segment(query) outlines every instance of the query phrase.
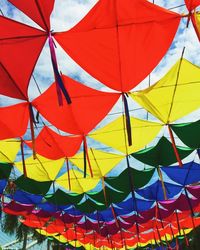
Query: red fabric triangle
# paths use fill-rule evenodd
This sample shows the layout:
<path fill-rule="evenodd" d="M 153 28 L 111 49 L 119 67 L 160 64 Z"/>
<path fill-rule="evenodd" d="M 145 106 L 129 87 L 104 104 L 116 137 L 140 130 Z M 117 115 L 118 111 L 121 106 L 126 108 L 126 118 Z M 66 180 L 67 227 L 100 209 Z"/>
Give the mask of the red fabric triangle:
<path fill-rule="evenodd" d="M 63 136 L 56 133 L 52 130 L 47 127 L 44 127 L 38 136 L 35 141 L 35 149 L 37 153 L 49 159 L 55 160 L 66 157 L 70 157 L 74 156 L 79 149 L 82 142 L 82 136 L 77 135 L 73 136 Z M 32 142 L 30 141 L 25 141 L 25 142 L 28 146 L 32 148 Z"/>
<path fill-rule="evenodd" d="M 28 98 L 27 93 L 28 86 L 32 72 L 34 68 L 41 51 L 43 47 L 47 37 L 44 32 L 39 30 L 15 21 L 4 17 L 0 16 L 0 24 L 1 28 L 0 39 L 0 56 L 1 60 L 0 69 L 0 77 L 3 81 L 0 86 L 0 94 L 6 95 L 11 97 L 20 99 L 24 99 L 24 100 Z"/>
<path fill-rule="evenodd" d="M 57 99 L 56 89 L 56 85 L 54 82 L 43 94 L 37 98 L 32 102 L 33 106 L 50 122 L 55 126 L 60 129 L 64 131 L 72 134 L 87 135 L 107 114 L 113 106 L 117 101 L 121 94 L 115 93 L 109 93 L 96 90 L 88 87 L 66 76 L 63 76 L 63 81 L 67 90 L 72 101 L 72 104 L 63 103 L 63 106 L 59 106 Z"/>
<path fill-rule="evenodd" d="M 113 89 L 124 92 L 128 92 L 139 83 L 150 73 L 163 57 L 169 48 L 176 33 L 181 17 L 181 15 L 166 10 L 145 0 L 100 0 L 86 16 L 73 28 L 69 31 L 55 34 L 55 38 L 67 53 L 82 67 L 90 74 L 103 83 Z"/>
<path fill-rule="evenodd" d="M 186 4 L 188 10 L 191 11 L 200 5 L 200 0 L 185 0 L 185 4 Z"/>
<path fill-rule="evenodd" d="M 55 0 L 31 0 L 27 1 L 21 0 L 7 0 L 14 5 L 34 21 L 41 27 L 45 30 L 48 31 L 50 30 L 50 16 L 53 9 Z"/>
<path fill-rule="evenodd" d="M 12 138 L 20 137 L 24 135 L 27 129 L 29 118 L 29 114 L 28 103 L 22 103 L 18 104 L 6 107 L 1 107 L 0 110 L 0 118 L 1 116 L 0 125 L 0 140 Z"/>

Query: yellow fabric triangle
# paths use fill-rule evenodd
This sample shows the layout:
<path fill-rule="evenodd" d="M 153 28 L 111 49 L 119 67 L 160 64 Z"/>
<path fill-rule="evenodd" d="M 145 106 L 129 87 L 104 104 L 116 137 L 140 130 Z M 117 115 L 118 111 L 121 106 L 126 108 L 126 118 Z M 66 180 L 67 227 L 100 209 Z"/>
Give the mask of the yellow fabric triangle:
<path fill-rule="evenodd" d="M 153 85 L 147 89 L 130 94 L 133 99 L 152 114 L 164 123 L 172 122 L 186 115 L 199 108 L 200 108 L 200 100 L 199 96 L 200 88 L 200 68 L 194 65 L 185 59 L 181 59 L 177 61 L 177 62 L 163 78 Z"/>
<path fill-rule="evenodd" d="M 131 117 L 132 139 L 133 146 L 128 146 L 127 139 L 127 134 L 125 129 L 124 131 L 124 121 L 125 117 L 121 116 L 115 120 L 104 127 L 99 129 L 98 129 L 89 135 L 92 138 L 105 144 L 126 154 L 126 153 L 130 154 L 139 150 L 143 148 L 157 136 L 162 127 L 162 125 L 158 123 L 142 120 L 135 118 Z"/>
<path fill-rule="evenodd" d="M 56 183 L 65 188 L 66 189 L 79 194 L 86 192 L 93 189 L 98 184 L 99 180 L 99 178 L 94 178 L 87 176 L 84 179 L 83 175 L 84 174 L 76 170 L 70 170 L 69 173 L 71 189 L 70 188 L 69 186 L 68 173 L 66 173 L 60 177 L 56 179 Z"/>
<path fill-rule="evenodd" d="M 123 160 L 125 156 L 116 154 L 109 153 L 102 151 L 90 148 L 88 151 L 89 158 L 91 165 L 93 176 L 93 178 L 100 178 L 104 176 L 109 172 L 118 164 Z M 80 153 L 69 159 L 71 163 L 78 167 L 79 169 L 83 171 L 84 169 L 84 164 L 83 153 Z M 87 174 L 90 175 L 90 172 L 89 165 L 87 162 Z"/>
<path fill-rule="evenodd" d="M 1 140 L 0 143 L 0 162 L 13 163 L 19 150 L 20 150 L 20 141 L 18 141 L 10 139 L 11 140 Z"/>
<path fill-rule="evenodd" d="M 25 164 L 27 173 L 27 177 L 39 181 L 48 181 L 55 180 L 56 177 L 58 173 L 62 167 L 64 163 L 64 159 L 54 160 L 50 160 L 44 157 L 37 155 L 37 158 L 35 159 L 34 160 L 32 156 L 25 160 Z M 16 162 L 15 165 L 18 170 L 22 173 L 23 173 L 23 163 L 21 162 Z"/>

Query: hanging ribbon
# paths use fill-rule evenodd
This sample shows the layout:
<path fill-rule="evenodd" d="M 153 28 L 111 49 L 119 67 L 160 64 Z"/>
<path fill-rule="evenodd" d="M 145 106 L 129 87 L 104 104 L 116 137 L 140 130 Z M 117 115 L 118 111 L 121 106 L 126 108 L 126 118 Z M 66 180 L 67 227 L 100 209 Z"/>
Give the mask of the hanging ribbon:
<path fill-rule="evenodd" d="M 184 187 L 185 194 L 188 202 L 188 204 L 190 208 L 191 214 L 191 218 L 194 230 L 196 228 L 193 217 L 194 217 L 194 213 L 193 208 L 191 204 L 190 199 L 188 195 L 188 193 L 186 187 Z"/>
<path fill-rule="evenodd" d="M 157 226 L 157 225 L 156 223 L 156 228 L 159 239 L 159 240 L 162 247 L 162 241 L 161 236 L 159 230 Z"/>
<path fill-rule="evenodd" d="M 185 194 L 190 208 L 192 217 L 194 217 L 194 213 L 193 208 L 191 204 L 190 199 L 188 195 L 188 193 L 186 187 L 184 187 Z"/>
<path fill-rule="evenodd" d="M 66 89 L 61 76 L 59 72 L 58 67 L 56 56 L 55 49 L 55 44 L 51 35 L 51 33 L 49 33 L 49 46 L 51 55 L 51 59 L 54 72 L 54 74 L 56 82 L 57 89 L 58 101 L 60 106 L 63 105 L 62 97 L 61 92 L 62 92 L 68 104 L 71 104 L 71 99 Z"/>
<path fill-rule="evenodd" d="M 68 178 L 69 191 L 71 191 L 71 184 L 70 177 L 69 164 L 68 158 L 66 158 L 66 162 L 68 177 Z"/>
<path fill-rule="evenodd" d="M 179 244 L 178 237 L 176 237 L 176 249 L 179 250 Z"/>
<path fill-rule="evenodd" d="M 160 167 L 159 165 L 157 168 L 157 170 L 161 183 L 164 196 L 164 199 L 167 200 L 168 199 L 167 196 L 166 189 L 164 184 L 163 177 Z"/>
<path fill-rule="evenodd" d="M 153 230 L 154 240 L 156 245 L 158 245 L 155 235 L 155 230 Z"/>
<path fill-rule="evenodd" d="M 136 199 L 134 191 L 134 186 L 133 179 L 131 173 L 131 169 L 129 161 L 128 154 L 126 157 L 127 165 L 129 180 L 131 192 L 133 201 L 135 206 L 136 214 L 138 217 L 138 211 Z M 136 219 L 136 227 L 138 240 L 139 242 L 140 236 L 139 227 Z"/>
<path fill-rule="evenodd" d="M 117 227 L 119 228 L 119 224 L 117 218 L 113 207 L 111 203 L 111 209 L 115 222 Z"/>
<path fill-rule="evenodd" d="M 184 237 L 185 241 L 187 247 L 189 247 L 189 242 L 186 234 L 185 233 L 185 229 L 183 228 Z"/>
<path fill-rule="evenodd" d="M 128 104 L 127 97 L 125 93 L 122 94 L 124 106 L 125 115 L 126 125 L 126 129 L 128 141 L 128 145 L 131 146 L 132 144 L 132 135 L 131 122 L 130 117 Z"/>
<path fill-rule="evenodd" d="M 30 123 L 31 137 L 32 141 L 32 145 L 33 159 L 36 159 L 35 142 L 35 137 L 34 128 L 34 124 L 36 124 L 33 111 L 32 105 L 33 104 L 29 103 L 29 109 Z"/>
<path fill-rule="evenodd" d="M 180 226 L 179 221 L 177 210 L 175 211 L 177 223 L 179 234 L 180 236 L 181 234 L 181 230 Z"/>
<path fill-rule="evenodd" d="M 99 234 L 101 234 L 101 229 L 99 215 L 98 210 L 95 212 L 97 212 L 97 216 L 98 228 Z"/>
<path fill-rule="evenodd" d="M 93 229 L 93 245 L 95 246 L 96 241 L 95 232 Z"/>
<path fill-rule="evenodd" d="M 87 161 L 88 163 L 88 164 L 90 172 L 91 177 L 93 177 L 93 174 L 91 165 L 89 157 L 87 143 L 86 138 L 83 134 L 83 150 L 84 166 L 84 178 L 86 178 L 87 170 Z"/>
<path fill-rule="evenodd" d="M 177 149 L 176 146 L 174 138 L 170 125 L 168 125 L 168 129 L 169 133 L 173 148 L 177 161 L 178 162 L 180 167 L 184 166 L 183 165 L 183 164 L 181 160 Z"/>
<path fill-rule="evenodd" d="M 158 221 L 158 217 L 159 215 L 159 220 L 160 218 L 162 228 L 164 229 L 163 221 L 161 216 L 159 206 L 157 200 L 156 203 L 157 212 L 155 213 L 157 213 L 157 217 L 156 217 Z M 156 224 L 157 224 L 157 223 L 156 222 Z"/>
<path fill-rule="evenodd" d="M 122 249 L 124 246 L 124 240 L 121 229 L 120 232 L 119 230 L 120 234 L 122 245 Z"/>
<path fill-rule="evenodd" d="M 20 142 L 21 152 L 22 161 L 23 169 L 23 173 L 25 177 L 27 177 L 27 173 L 26 168 L 24 154 L 24 143 L 21 137 L 21 144 Z"/>
<path fill-rule="evenodd" d="M 55 193 L 56 193 L 55 185 L 55 181 L 53 181 L 53 191 L 54 197 L 54 201 L 56 205 L 56 210 L 58 210 L 58 204 Z"/>
<path fill-rule="evenodd" d="M 76 248 L 76 241 L 78 237 L 77 238 L 77 234 L 76 223 L 74 215 L 73 217 L 73 224 L 75 235 L 75 239 L 76 237 L 75 242 L 75 250 Z M 73 207 L 73 211 L 75 214 L 75 209 L 73 204 L 72 209 Z"/>
<path fill-rule="evenodd" d="M 105 204 L 107 208 L 108 205 L 107 198 L 105 186 L 105 178 L 104 180 L 105 177 L 100 178 L 102 179 L 102 189 L 103 189 Z"/>
<path fill-rule="evenodd" d="M 170 223 L 170 228 L 173 240 L 175 239 L 174 233 L 172 227 Z"/>

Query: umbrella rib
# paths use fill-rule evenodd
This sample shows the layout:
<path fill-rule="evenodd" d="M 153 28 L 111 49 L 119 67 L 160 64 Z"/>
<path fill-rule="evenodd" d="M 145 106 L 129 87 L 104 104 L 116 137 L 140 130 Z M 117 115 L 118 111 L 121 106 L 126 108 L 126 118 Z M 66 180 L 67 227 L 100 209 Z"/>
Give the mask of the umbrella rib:
<path fill-rule="evenodd" d="M 40 6 L 38 0 L 35 0 L 35 2 L 36 4 L 41 17 L 46 29 L 46 31 L 50 32 L 49 31 L 49 28 L 47 24 L 43 14 Z"/>
<path fill-rule="evenodd" d="M 15 39 L 21 39 L 36 38 L 46 36 L 48 35 L 45 33 L 44 34 L 38 35 L 20 36 L 12 37 L 4 38 L 0 38 L 0 41 L 4 41 L 5 39 L 5 41 Z"/>

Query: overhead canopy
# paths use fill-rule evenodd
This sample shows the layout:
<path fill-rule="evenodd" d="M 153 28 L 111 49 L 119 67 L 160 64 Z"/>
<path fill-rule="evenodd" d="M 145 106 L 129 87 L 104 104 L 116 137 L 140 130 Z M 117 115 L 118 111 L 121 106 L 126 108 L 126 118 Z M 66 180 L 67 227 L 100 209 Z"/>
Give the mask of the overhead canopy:
<path fill-rule="evenodd" d="M 27 91 L 29 82 L 33 71 L 38 58 L 47 38 L 46 33 L 40 30 L 7 18 L 0 15 L 0 26 L 2 27 L 0 35 L 0 56 L 1 60 L 0 65 L 0 77 L 1 81 L 0 90 L 0 94 L 6 95 L 15 98 L 26 100 L 28 99 L 28 95 Z"/>
<path fill-rule="evenodd" d="M 127 134 L 124 130 L 125 128 L 124 121 L 125 117 L 121 116 L 108 124 L 105 126 L 101 128 L 96 130 L 89 135 L 90 137 L 122 152 L 126 154 L 130 154 L 137 151 L 141 149 L 146 145 L 153 140 L 160 131 L 162 127 L 162 125 L 158 123 L 143 120 L 132 117 L 131 117 L 132 139 L 132 146 L 128 146 L 127 138 Z"/>
<path fill-rule="evenodd" d="M 13 167 L 13 165 L 8 163 L 1 163 L 0 161 L 0 179 L 8 179 L 10 175 L 11 171 Z"/>
<path fill-rule="evenodd" d="M 66 173 L 56 179 L 56 183 L 62 187 L 66 189 L 71 191 L 70 193 L 59 190 L 55 192 L 56 200 L 58 205 L 62 205 L 69 204 L 70 201 L 76 204 L 80 202 L 83 198 L 85 194 L 86 195 L 98 204 L 103 204 L 105 201 L 105 195 L 106 193 L 106 199 L 108 205 L 112 203 L 120 202 L 124 199 L 130 194 L 132 186 L 135 188 L 135 189 L 140 188 L 144 186 L 149 182 L 153 175 L 156 169 L 148 169 L 144 171 L 139 171 L 131 168 L 130 170 L 126 169 L 120 175 L 116 174 L 111 177 L 105 176 L 104 180 L 105 190 L 104 194 L 103 188 L 103 184 L 98 186 L 99 191 L 89 191 L 102 181 L 98 178 L 92 178 L 89 176 L 83 179 L 83 175 L 79 172 L 75 170 L 70 170 L 69 176 L 68 173 Z M 129 173 L 133 182 L 131 187 L 130 184 Z M 53 198 L 46 197 L 51 201 Z M 37 186 L 41 185 L 38 181 Z M 69 179 L 70 177 L 70 188 L 69 185 Z M 173 166 L 171 170 L 173 172 Z M 82 195 L 76 195 L 80 193 Z M 86 202 L 85 202 L 87 207 L 87 200 Z"/>
<path fill-rule="evenodd" d="M 118 164 L 125 158 L 123 155 L 119 155 L 106 152 L 90 148 L 88 152 L 89 157 L 91 165 L 93 176 L 95 178 L 100 178 L 104 176 Z M 70 161 L 76 166 L 83 171 L 84 169 L 83 153 L 79 153 L 72 158 L 70 158 Z M 88 168 L 87 172 L 88 174 L 90 171 Z M 89 166 L 87 166 L 88 167 L 89 169 Z"/>
<path fill-rule="evenodd" d="M 31 0 L 27 1 L 19 0 L 7 0 L 14 5 L 29 17 L 41 27 L 45 30 L 48 31 L 50 30 L 50 16 L 54 6 L 54 0 L 47 0 L 49 1 L 43 0 Z"/>
<path fill-rule="evenodd" d="M 71 105 L 64 103 L 60 107 L 57 99 L 57 95 L 56 84 L 54 83 L 41 95 L 32 102 L 32 103 L 43 116 L 54 125 L 58 128 L 66 132 L 73 134 L 85 135 L 93 129 L 108 113 L 119 98 L 119 94 L 104 92 L 93 89 L 81 84 L 74 80 L 66 76 L 62 76 L 63 81 L 67 90 L 72 101 Z"/>
<path fill-rule="evenodd" d="M 165 199 L 162 187 L 162 184 L 159 180 L 151 185 L 142 189 L 136 191 L 138 194 L 146 199 L 158 201 L 162 201 Z M 165 184 L 167 192 L 167 197 L 172 199 L 173 198 L 178 194 L 180 193 L 183 187 L 182 186 L 169 183 L 164 182 L 166 183 Z"/>
<path fill-rule="evenodd" d="M 185 59 L 181 59 L 177 61 L 177 62 L 162 79 L 150 87 L 144 90 L 132 93 L 131 96 L 136 101 L 143 107 L 160 120 L 164 123 L 172 122 L 186 115 L 199 108 L 200 104 L 200 101 L 198 93 L 200 90 L 200 69 L 198 66 L 194 65 Z"/>
<path fill-rule="evenodd" d="M 93 189 L 98 184 L 99 180 L 99 178 L 92 177 L 94 178 L 88 177 L 84 178 L 82 173 L 76 170 L 69 170 L 69 173 L 66 173 L 60 177 L 56 179 L 56 183 L 68 190 L 69 190 L 72 192 L 80 194 L 88 191 Z M 68 180 L 70 177 L 70 181 Z M 69 185 L 70 182 L 70 187 Z"/>
<path fill-rule="evenodd" d="M 37 154 L 37 158 L 34 160 L 32 156 L 26 159 L 25 162 L 27 177 L 37 181 L 54 181 L 58 173 L 62 167 L 64 162 L 64 159 L 57 160 L 53 161 L 38 155 Z M 23 172 L 23 162 L 15 162 L 15 166 L 22 174 Z"/>
<path fill-rule="evenodd" d="M 26 103 L 22 103 L 14 105 L 5 107 L 0 107 L 0 118 L 1 116 L 0 125 L 0 140 L 12 138 L 20 137 L 24 135 L 28 126 L 29 116 L 28 104 Z"/>
<path fill-rule="evenodd" d="M 114 1 L 100 0 L 78 24 L 70 30 L 65 32 L 55 34 L 54 37 L 67 53 L 82 67 L 90 74 L 103 83 L 113 89 L 123 92 L 128 92 L 148 75 L 159 62 L 169 48 L 177 31 L 181 16 L 178 14 L 166 10 L 145 0 L 139 0 L 135 1 L 129 0 L 119 1 L 121 0 Z"/>
<path fill-rule="evenodd" d="M 37 181 L 34 180 L 24 176 L 25 175 L 21 175 L 21 176 L 14 181 L 14 182 L 17 186 L 19 188 L 27 192 L 34 194 L 41 194 L 45 195 L 49 190 L 52 183 L 50 180 L 41 182 Z"/>
<path fill-rule="evenodd" d="M 54 4 L 54 0 L 8 0 L 37 24 L 39 29 L 28 26 L 0 15 L 0 25 L 2 29 L 0 36 L 0 94 L 21 99 L 25 102 L 7 107 L 0 107 L 0 194 L 2 210 L 7 213 L 20 216 L 20 222 L 36 229 L 48 236 L 65 244 L 72 244 L 74 249 L 83 246 L 87 250 L 94 248 L 119 249 L 146 248 L 150 245 L 169 246 L 176 236 L 177 249 L 181 239 L 187 241 L 186 234 L 196 227 L 200 225 L 200 219 L 198 215 L 200 208 L 200 165 L 194 152 L 200 153 L 199 142 L 199 121 L 185 124 L 171 124 L 176 120 L 200 108 L 199 92 L 200 88 L 200 72 L 198 67 L 181 58 L 163 78 L 152 86 L 145 90 L 131 93 L 131 89 L 141 82 L 156 67 L 171 45 L 181 18 L 191 18 L 198 36 L 200 39 L 200 14 L 194 9 L 199 6 L 200 0 L 185 0 L 189 14 L 180 15 L 162 8 L 145 0 L 100 0 L 82 20 L 69 31 L 58 33 L 51 30 L 50 17 Z M 116 91 L 112 92 L 103 92 L 89 87 L 61 74 L 57 60 L 53 36 L 74 60 L 95 78 Z M 44 93 L 30 103 L 28 95 L 28 84 L 36 63 L 47 38 L 55 81 Z M 158 123 L 140 119 L 130 117 L 129 110 L 135 109 L 128 100 L 128 94 L 161 122 Z M 108 114 L 120 97 L 122 101 L 122 109 L 115 113 Z M 167 124 L 172 144 L 164 137 L 153 143 L 167 132 L 159 133 Z M 176 146 L 172 130 L 186 146 L 182 147 Z M 26 158 L 30 151 L 27 146 L 33 148 L 33 156 Z M 44 125 L 43 118 L 39 119 L 39 112 L 47 121 L 48 126 Z M 182 168 L 172 165 L 178 161 Z M 143 164 L 151 165 L 139 170 Z M 36 139 L 34 128 L 39 132 Z M 111 122 L 113 115 L 118 118 Z M 145 117 L 138 112 L 139 117 Z M 49 129 L 53 124 L 54 130 Z M 21 156 L 22 162 L 17 160 Z M 79 151 L 82 143 L 83 149 Z M 21 145 L 21 155 L 19 151 Z"/>
<path fill-rule="evenodd" d="M 13 163 L 20 148 L 20 142 L 16 140 L 8 139 L 10 140 L 4 140 L 0 141 L 0 162 L 9 163 Z"/>
<path fill-rule="evenodd" d="M 136 152 L 132 154 L 131 155 L 138 160 L 146 164 L 156 167 L 160 165 L 165 166 L 171 165 L 177 162 L 177 159 L 173 149 L 172 145 L 167 138 L 163 137 L 159 140 L 159 141 L 155 146 L 144 149 L 138 152 Z M 185 147 L 177 147 L 177 150 L 180 158 L 182 159 L 186 157 L 193 152 L 193 149 Z"/>
<path fill-rule="evenodd" d="M 35 150 L 38 154 L 43 156 L 49 159 L 56 160 L 61 158 L 70 157 L 74 156 L 79 149 L 83 139 L 82 136 L 76 135 L 65 136 L 58 134 L 46 126 L 41 130 L 41 131 L 35 140 Z M 32 141 L 25 141 L 25 142 L 28 146 L 32 148 Z"/>
<path fill-rule="evenodd" d="M 191 148 L 197 149 L 200 148 L 200 120 L 197 120 L 199 121 L 189 123 L 177 124 L 172 124 L 171 127 L 172 129 L 182 142 L 186 145 Z"/>
<path fill-rule="evenodd" d="M 185 4 L 186 4 L 188 10 L 191 11 L 200 5 L 200 0 L 185 0 Z"/>
<path fill-rule="evenodd" d="M 200 165 L 194 162 L 191 162 L 184 164 L 182 169 L 181 171 L 177 170 L 180 168 L 178 166 L 174 167 L 176 166 L 173 167 L 173 171 L 169 170 L 172 169 L 167 167 L 162 167 L 162 171 L 166 173 L 168 177 L 177 183 L 181 184 L 182 185 L 186 185 L 198 183 L 200 180 L 199 181 L 200 171 Z"/>

